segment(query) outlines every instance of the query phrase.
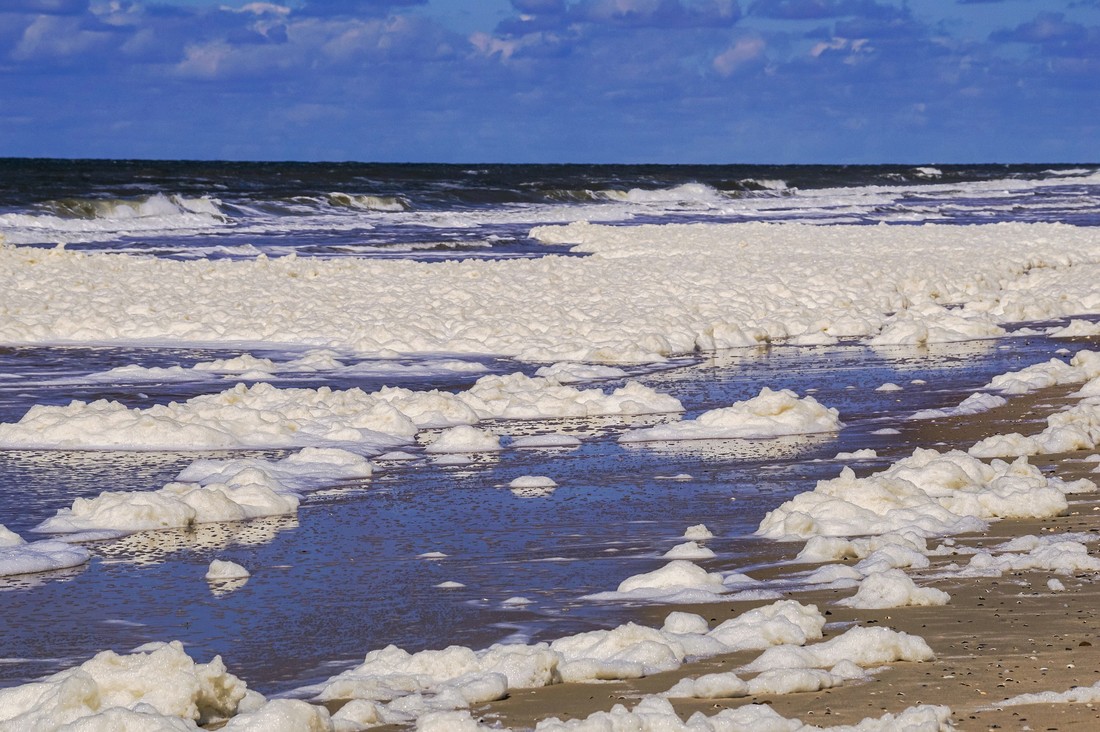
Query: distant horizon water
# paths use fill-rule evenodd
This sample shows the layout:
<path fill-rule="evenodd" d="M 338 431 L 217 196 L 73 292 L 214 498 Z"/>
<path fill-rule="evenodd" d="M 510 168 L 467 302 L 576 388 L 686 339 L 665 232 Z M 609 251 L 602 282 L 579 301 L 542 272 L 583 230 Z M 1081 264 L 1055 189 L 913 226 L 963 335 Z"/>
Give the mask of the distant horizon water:
<path fill-rule="evenodd" d="M 152 254 L 177 259 L 299 255 L 432 259 L 533 257 L 564 251 L 529 240 L 532 226 L 582 220 L 619 225 L 667 223 L 799 222 L 813 224 L 970 224 L 1003 221 L 1058 222 L 1090 226 L 1100 223 L 1100 163 L 871 165 L 471 164 L 100 160 L 4 158 L 0 159 L 0 232 L 10 244 Z"/>

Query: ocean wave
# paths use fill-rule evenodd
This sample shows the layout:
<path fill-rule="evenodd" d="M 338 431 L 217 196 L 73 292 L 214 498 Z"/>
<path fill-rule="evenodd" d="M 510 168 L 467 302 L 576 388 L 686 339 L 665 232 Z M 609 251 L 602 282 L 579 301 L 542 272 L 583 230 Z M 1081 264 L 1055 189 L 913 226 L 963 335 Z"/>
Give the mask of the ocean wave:
<path fill-rule="evenodd" d="M 788 193 L 794 191 L 790 187 L 787 181 L 779 179 L 768 179 L 746 178 L 738 181 L 738 185 L 746 191 L 755 192 Z"/>
<path fill-rule="evenodd" d="M 157 193 L 149 196 L 131 199 L 68 198 L 48 201 L 41 204 L 41 208 L 50 214 L 63 219 L 108 219 L 112 220 L 137 218 L 166 217 L 183 214 L 200 214 L 224 220 L 227 216 L 220 210 L 218 200 L 203 196 L 191 198 L 177 195 Z"/>
<path fill-rule="evenodd" d="M 114 241 L 130 235 L 199 233 L 222 228 L 232 223 L 231 218 L 220 211 L 217 200 L 206 198 L 190 198 L 156 194 L 148 197 L 135 199 L 60 199 L 40 204 L 38 209 L 49 213 L 27 213 L 17 212 L 0 214 L 0 228 L 9 244 L 46 244 Z"/>
<path fill-rule="evenodd" d="M 351 194 L 340 192 L 332 192 L 327 195 L 326 202 L 332 206 L 361 210 L 391 212 L 407 211 L 411 209 L 409 202 L 401 196 L 381 196 L 365 194 Z"/>

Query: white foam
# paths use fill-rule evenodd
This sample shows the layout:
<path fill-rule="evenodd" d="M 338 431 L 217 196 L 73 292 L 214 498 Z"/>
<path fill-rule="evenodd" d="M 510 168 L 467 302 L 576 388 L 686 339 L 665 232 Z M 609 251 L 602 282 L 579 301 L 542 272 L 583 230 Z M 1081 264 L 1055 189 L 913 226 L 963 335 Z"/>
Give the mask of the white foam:
<path fill-rule="evenodd" d="M 1095 292 L 1098 252 L 1089 228 L 1044 224 L 903 227 L 736 224 L 637 226 L 576 225 L 534 228 L 532 236 L 546 242 L 576 242 L 586 257 L 421 263 L 413 261 L 258 257 L 248 261 L 187 261 L 14 247 L 0 249 L 1 310 L 0 343 L 113 343 L 232 344 L 275 343 L 361 354 L 388 352 L 493 354 L 547 362 L 648 362 L 696 350 L 783 340 L 882 336 L 879 342 L 925 342 L 996 335 L 1002 322 L 1062 317 L 1100 309 L 1100 293 Z M 280 317 L 254 318 L 257 302 Z"/>
<path fill-rule="evenodd" d="M 523 436 L 514 438 L 510 446 L 519 449 L 571 448 L 579 446 L 582 443 L 580 439 L 571 435 L 559 434 L 542 434 L 536 435 Z"/>
<path fill-rule="evenodd" d="M 640 599 L 669 602 L 676 598 L 681 601 L 687 596 L 698 596 L 702 598 L 709 598 L 727 591 L 721 575 L 717 573 L 709 573 L 691 562 L 681 559 L 675 559 L 659 569 L 629 577 L 621 582 L 615 592 L 598 593 L 587 597 L 591 599 L 605 600 L 614 599 Z"/>
<path fill-rule="evenodd" d="M 745 672 L 763 672 L 775 669 L 831 668 L 844 661 L 863 666 L 877 666 L 902 661 L 927 661 L 936 658 L 926 642 L 920 637 L 883 627 L 866 627 L 856 626 L 829 640 L 803 647 L 799 645 L 782 645 L 768 648 L 754 660 L 739 669 Z"/>
<path fill-rule="evenodd" d="M 1083 383 L 1100 376 L 1100 353 L 1082 349 L 1067 362 L 1057 359 L 1050 359 L 1049 361 L 995 376 L 984 388 L 1010 395 L 1018 395 L 1053 386 Z"/>
<path fill-rule="evenodd" d="M 27 542 L 13 532 L 0 525 L 0 577 L 37 573 L 79 566 L 89 561 L 91 555 L 89 551 L 81 546 L 58 541 L 46 540 Z"/>
<path fill-rule="evenodd" d="M 19 535 L 0 524 L 0 548 L 5 548 L 19 545 L 25 543 L 23 539 Z"/>
<path fill-rule="evenodd" d="M 850 452 L 839 452 L 834 456 L 834 460 L 861 460 L 874 459 L 878 457 L 876 450 L 869 448 L 864 448 Z"/>
<path fill-rule="evenodd" d="M 1049 691 L 1023 694 L 1000 701 L 988 708 L 995 708 L 1028 705 L 1033 704 L 1064 704 L 1068 703 L 1091 704 L 1100 702 L 1100 681 L 1090 686 L 1077 686 L 1063 692 Z"/>
<path fill-rule="evenodd" d="M 224 449 L 250 447 L 297 447 L 315 445 L 354 446 L 358 452 L 377 453 L 409 442 L 420 428 L 472 424 L 485 419 L 527 419 L 647 414 L 683 410 L 678 400 L 632 381 L 608 394 L 598 389 L 582 390 L 541 377 L 531 378 L 518 373 L 507 376 L 484 376 L 465 392 L 419 391 L 386 387 L 371 394 L 356 388 L 347 390 L 290 388 L 281 389 L 269 384 L 239 385 L 217 394 L 199 396 L 184 402 L 139 409 L 104 400 L 89 403 L 75 401 L 66 406 L 33 406 L 18 423 L 0 424 L 0 446 L 29 448 L 124 449 Z"/>
<path fill-rule="evenodd" d="M 540 721 L 535 728 L 536 732 L 602 732 L 624 730 L 635 732 L 720 732 L 739 730 L 750 730 L 762 732 L 803 732 L 834 729 L 841 732 L 895 732 L 900 729 L 909 732 L 940 732 L 951 729 L 951 709 L 945 706 L 920 705 L 908 708 L 896 714 L 888 713 L 878 718 L 866 718 L 853 727 L 822 728 L 809 726 L 796 719 L 784 718 L 768 705 L 750 704 L 731 709 L 724 709 L 709 717 L 697 711 L 685 722 L 667 699 L 651 696 L 642 698 L 632 710 L 618 703 L 608 712 L 596 712 L 585 718 L 565 721 L 555 718 Z"/>
<path fill-rule="evenodd" d="M 739 615 L 708 632 L 706 619 L 687 613 L 671 613 L 661 630 L 628 623 L 609 630 L 595 630 L 536 645 L 499 644 L 478 652 L 458 646 L 412 654 L 392 646 L 368 653 L 362 664 L 334 677 L 322 685 L 305 690 L 323 700 L 361 699 L 375 706 L 358 708 L 356 714 L 405 723 L 435 712 L 455 710 L 508 695 L 510 689 L 534 688 L 567 681 L 578 682 L 633 678 L 679 668 L 688 657 L 703 658 L 736 650 L 763 649 L 782 643 L 803 643 L 820 637 L 825 618 L 813 607 L 786 600 Z"/>
<path fill-rule="evenodd" d="M 537 476 L 531 475 L 529 476 L 521 476 L 516 478 L 509 482 L 508 487 L 512 489 L 517 489 L 530 488 L 534 489 L 543 488 L 555 488 L 558 484 L 553 479 L 546 476 Z"/>
<path fill-rule="evenodd" d="M 714 534 L 707 528 L 705 524 L 697 524 L 688 527 L 683 534 L 683 538 L 696 541 L 704 541 L 714 537 Z"/>
<path fill-rule="evenodd" d="M 710 559 L 716 556 L 714 551 L 708 548 L 703 546 L 696 541 L 687 541 L 671 548 L 662 555 L 662 558 L 691 560 Z"/>
<path fill-rule="evenodd" d="M 757 397 L 736 403 L 729 407 L 707 411 L 696 418 L 629 432 L 620 437 L 620 442 L 636 442 L 662 440 L 752 438 L 765 438 L 791 435 L 838 431 L 844 426 L 836 409 L 824 407 L 811 396 L 799 398 L 795 392 L 786 389 L 777 391 L 764 387 Z"/>
<path fill-rule="evenodd" d="M 1093 398 L 1087 399 L 1065 410 L 1048 416 L 1046 429 L 1034 436 L 1025 436 L 1019 433 L 996 435 L 983 439 L 971 447 L 967 452 L 978 457 L 1008 457 L 1067 452 L 1095 449 L 1100 442 L 1100 400 Z"/>
<path fill-rule="evenodd" d="M 466 425 L 460 425 L 443 431 L 424 448 L 427 453 L 465 453 L 495 451 L 502 449 L 499 436 L 489 431 Z"/>
<path fill-rule="evenodd" d="M 622 378 L 626 376 L 627 372 L 619 368 L 596 364 L 589 364 L 561 362 L 548 366 L 540 367 L 536 372 L 536 376 L 552 378 L 563 384 L 600 380 L 606 380 Z"/>
<path fill-rule="evenodd" d="M 263 382 L 249 387 L 241 384 L 220 393 L 143 409 L 130 409 L 120 403 L 101 400 L 90 403 L 75 401 L 64 407 L 35 405 L 16 423 L 0 424 L 0 445 L 7 447 L 38 448 L 184 450 L 223 449 L 251 447 L 295 447 L 332 444 L 359 444 L 363 450 L 379 452 L 386 447 L 407 442 L 418 429 L 410 419 L 384 401 L 357 389 L 337 391 L 324 387 L 317 389 L 279 389 Z"/>
<path fill-rule="evenodd" d="M 903 571 L 896 569 L 890 569 L 884 571 L 871 573 L 863 579 L 855 595 L 838 601 L 839 605 L 863 609 L 874 609 L 910 606 L 942 606 L 950 601 L 950 594 L 934 588 L 919 588 Z"/>
<path fill-rule="evenodd" d="M 230 732 L 328 732 L 333 729 L 329 713 L 324 707 L 293 699 L 274 699 L 264 704 L 257 709 L 239 714 L 230 719 L 221 729 Z"/>
<path fill-rule="evenodd" d="M 246 568 L 239 564 L 231 561 L 214 559 L 210 564 L 204 579 L 211 581 L 236 580 L 250 578 L 251 574 Z"/>
<path fill-rule="evenodd" d="M 195 729 L 177 724 L 183 720 L 201 725 L 236 715 L 249 693 L 244 682 L 228 673 L 219 656 L 206 663 L 196 663 L 185 653 L 179 641 L 166 644 L 153 644 L 147 649 L 123 656 L 106 650 L 81 665 L 28 684 L 0 690 L 0 725 L 7 729 L 31 729 L 48 732 L 74 722 L 90 726 L 85 729 L 107 729 L 121 721 L 135 721 L 144 717 L 145 729 Z M 114 707 L 138 713 L 139 717 L 117 712 Z M 250 701 L 255 706 L 258 701 L 254 696 Z"/>
<path fill-rule="evenodd" d="M 942 454 L 934 450 L 916 449 L 912 455 L 875 474 L 859 479 L 847 466 L 836 479 L 819 481 L 814 490 L 799 495 L 767 514 L 756 533 L 774 539 L 787 540 L 817 536 L 854 536 L 905 531 L 926 535 L 945 534 L 984 529 L 988 520 L 999 518 L 1043 517 L 1056 515 L 1066 509 L 1066 493 L 1090 488 L 1079 482 L 1072 484 L 1048 477 L 1022 459 L 1010 464 L 996 459 L 990 466 L 958 450 Z"/>
<path fill-rule="evenodd" d="M 1100 560 L 1090 554 L 1087 547 L 1079 542 L 1068 540 L 1061 540 L 1050 543 L 1041 543 L 1025 553 L 1007 552 L 995 555 L 988 551 L 979 551 L 972 556 L 967 565 L 961 567 L 948 565 L 942 569 L 954 576 L 967 577 L 998 577 L 1010 572 L 1029 571 L 1047 571 L 1063 575 L 1071 575 L 1075 573 L 1100 573 Z"/>
<path fill-rule="evenodd" d="M 911 415 L 909 419 L 920 420 L 925 420 L 977 414 L 1005 405 L 1008 401 L 1004 397 L 985 393 L 973 393 L 956 406 L 951 408 L 919 410 Z"/>
<path fill-rule="evenodd" d="M 1079 319 L 1073 319 L 1065 326 L 1058 328 L 1052 328 L 1047 332 L 1051 337 L 1058 338 L 1094 337 L 1100 335 L 1100 323 Z"/>
<path fill-rule="evenodd" d="M 99 530 L 111 530 L 128 533 L 144 530 L 185 527 L 201 523 L 244 520 L 258 517 L 295 513 L 300 503 L 300 490 L 346 479 L 362 478 L 371 475 L 371 464 L 360 456 L 334 448 L 307 448 L 281 460 L 251 459 L 195 461 L 177 476 L 177 480 L 155 491 L 116 492 L 107 491 L 92 499 L 77 498 L 70 508 L 60 510 L 52 517 L 39 524 L 33 531 L 45 533 L 69 533 Z"/>

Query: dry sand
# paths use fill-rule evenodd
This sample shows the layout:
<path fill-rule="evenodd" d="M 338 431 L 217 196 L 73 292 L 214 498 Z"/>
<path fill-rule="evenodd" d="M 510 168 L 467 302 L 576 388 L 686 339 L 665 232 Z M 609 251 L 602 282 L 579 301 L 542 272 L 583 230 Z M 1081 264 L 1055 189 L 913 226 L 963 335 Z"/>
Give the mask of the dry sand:
<path fill-rule="evenodd" d="M 769 704 L 782 715 L 820 726 L 850 724 L 922 703 L 949 705 L 960 730 L 1099 730 L 1100 708 L 1082 704 L 1038 704 L 997 709 L 998 702 L 1023 693 L 1066 690 L 1100 681 L 1100 587 L 1093 576 L 1060 577 L 1067 591 L 1056 593 L 1046 587 L 1051 572 L 1021 572 L 997 578 L 921 580 L 939 566 L 959 557 L 933 557 L 930 570 L 909 572 L 919 584 L 938 587 L 952 595 L 948 606 L 861 610 L 836 606 L 834 601 L 853 594 L 853 590 L 791 592 L 791 598 L 818 605 L 828 616 L 827 639 L 855 624 L 879 625 L 922 636 L 936 653 L 936 660 L 924 663 L 899 663 L 876 675 L 873 681 L 820 692 L 723 700 L 673 700 L 685 717 L 698 710 L 712 715 L 722 708 L 755 702 Z M 475 709 L 475 716 L 516 729 L 529 728 L 546 717 L 578 718 L 620 703 L 630 706 L 642 695 L 667 691 L 679 678 L 730 670 L 755 658 L 757 652 L 744 652 L 688 664 L 677 670 L 631 681 L 594 684 L 569 684 L 518 692 L 508 699 Z M 1066 405 L 1073 388 L 1051 389 L 1011 400 L 1005 407 L 980 415 L 906 424 L 897 438 L 915 445 L 964 448 L 991 434 L 1015 431 L 1030 435 L 1043 429 L 1046 415 Z M 1100 496 L 1071 497 L 1070 510 L 1053 519 L 1000 521 L 983 534 L 956 536 L 958 546 L 991 546 L 1020 535 L 1071 532 L 1100 532 Z M 667 613 L 676 609 L 700 614 L 717 623 L 764 602 L 725 602 L 705 605 L 647 607 L 621 610 L 639 622 L 660 627 Z M 1081 461 L 1088 453 L 1034 457 L 1032 463 L 1067 480 L 1090 476 L 1097 463 Z M 777 561 L 794 556 L 802 544 L 776 545 Z M 781 565 L 749 573 L 758 578 L 781 576 L 786 571 Z"/>

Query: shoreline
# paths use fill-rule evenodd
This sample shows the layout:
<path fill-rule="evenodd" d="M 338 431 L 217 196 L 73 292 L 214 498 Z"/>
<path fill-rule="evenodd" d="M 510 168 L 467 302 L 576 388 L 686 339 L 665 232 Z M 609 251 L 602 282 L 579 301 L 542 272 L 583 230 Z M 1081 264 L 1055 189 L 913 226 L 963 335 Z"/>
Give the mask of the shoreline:
<path fill-rule="evenodd" d="M 998 707 L 998 703 L 1019 694 L 1048 691 L 1058 693 L 1100 681 L 1100 586 L 1082 572 L 1070 577 L 1047 571 L 1006 572 L 1003 577 L 927 577 L 959 556 L 930 556 L 931 567 L 909 572 L 921 587 L 937 587 L 952 595 L 948 605 L 937 607 L 901 607 L 876 610 L 847 608 L 834 603 L 853 594 L 854 589 L 807 589 L 784 592 L 784 597 L 817 606 L 827 617 L 825 641 L 854 625 L 881 626 L 923 637 L 935 652 L 935 660 L 919 663 L 898 662 L 875 671 L 872 680 L 815 692 L 722 699 L 672 699 L 673 705 L 684 719 L 698 711 L 710 717 L 722 709 L 753 703 L 769 704 L 780 715 L 823 726 L 854 724 L 921 704 L 949 705 L 957 729 L 1094 729 L 1100 717 L 1100 705 L 1051 703 Z M 470 709 L 473 717 L 485 723 L 526 730 L 545 718 L 575 719 L 622 704 L 631 709 L 641 696 L 665 692 L 680 679 L 735 669 L 756 657 L 760 651 L 744 651 L 686 663 L 678 669 L 628 681 L 557 685 L 511 692 L 509 698 Z M 1011 398 L 1007 404 L 980 414 L 904 423 L 900 437 L 923 447 L 964 448 L 989 435 L 1016 430 L 1029 434 L 1040 431 L 1042 419 L 1073 401 L 1069 397 L 1080 385 L 1051 387 Z M 1004 519 L 992 522 L 986 532 L 951 536 L 958 548 L 987 548 L 1019 536 L 1084 532 L 1100 535 L 1100 494 L 1069 496 L 1069 509 L 1057 517 L 1040 519 Z M 607 609 L 619 619 L 657 628 L 673 610 L 698 614 L 715 624 L 771 601 L 723 601 L 698 605 L 652 605 Z M 1093 452 L 1083 451 L 1030 457 L 1028 461 L 1046 473 L 1066 480 L 1095 477 L 1096 462 L 1082 461 Z M 747 571 L 756 579 L 774 579 L 795 571 L 812 570 L 820 564 L 784 564 L 803 546 L 802 542 L 774 543 L 774 564 Z M 1065 582 L 1065 592 L 1053 592 L 1045 583 L 1054 576 Z M 721 560 L 702 563 L 709 570 L 717 569 Z M 1075 352 L 1094 343 L 1074 342 Z M 398 724 L 377 729 L 402 729 Z"/>

